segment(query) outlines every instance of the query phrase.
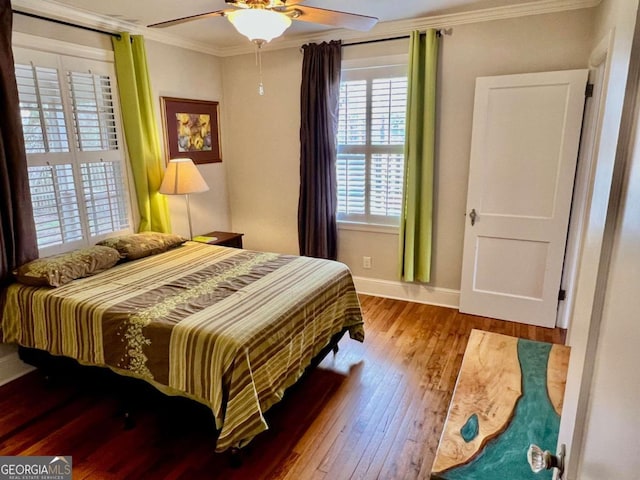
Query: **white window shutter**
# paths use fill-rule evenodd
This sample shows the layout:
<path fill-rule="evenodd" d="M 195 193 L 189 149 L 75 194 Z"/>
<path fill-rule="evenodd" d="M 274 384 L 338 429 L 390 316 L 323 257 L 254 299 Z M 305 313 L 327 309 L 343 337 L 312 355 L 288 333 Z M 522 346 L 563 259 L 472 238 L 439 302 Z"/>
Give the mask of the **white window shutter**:
<path fill-rule="evenodd" d="M 117 161 L 102 161 L 81 164 L 81 171 L 85 205 L 87 213 L 90 235 L 93 237 L 107 233 L 115 232 L 126 229 L 128 226 L 127 208 L 121 162 Z"/>
<path fill-rule="evenodd" d="M 341 82 L 340 90 L 339 107 L 338 145 L 365 145 L 367 142 L 367 82 L 363 80 L 351 81 Z"/>
<path fill-rule="evenodd" d="M 57 165 L 35 166 L 28 167 L 29 182 L 32 200 L 38 245 L 40 249 L 64 243 L 68 243 L 81 240 L 83 236 L 81 218 L 78 206 L 73 168 L 72 164 L 59 164 Z"/>
<path fill-rule="evenodd" d="M 371 214 L 385 216 L 399 217 L 401 213 L 404 170 L 404 154 L 373 154 L 371 160 L 371 181 L 370 198 Z"/>
<path fill-rule="evenodd" d="M 109 76 L 90 73 L 69 71 L 67 75 L 73 110 L 73 119 L 78 150 L 82 152 L 91 151 L 105 151 L 118 149 L 118 142 L 112 88 Z"/>
<path fill-rule="evenodd" d="M 365 214 L 366 176 L 366 158 L 364 154 L 338 154 L 337 159 L 338 201 L 338 211 L 348 214 Z"/>
<path fill-rule="evenodd" d="M 374 79 L 372 82 L 371 105 L 371 145 L 404 145 L 405 135 L 405 122 L 407 94 L 407 77 L 402 78 L 396 78 Z"/>
<path fill-rule="evenodd" d="M 68 138 L 63 108 L 63 103 L 57 69 L 28 65 L 16 64 L 15 68 L 24 138 L 27 153 L 69 152 Z"/>

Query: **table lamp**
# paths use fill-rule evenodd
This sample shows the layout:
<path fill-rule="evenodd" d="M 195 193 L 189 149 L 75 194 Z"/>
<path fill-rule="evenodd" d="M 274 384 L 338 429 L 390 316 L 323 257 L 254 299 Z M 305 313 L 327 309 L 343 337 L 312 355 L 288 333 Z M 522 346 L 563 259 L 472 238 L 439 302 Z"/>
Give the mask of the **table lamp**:
<path fill-rule="evenodd" d="M 209 188 L 196 166 L 190 158 L 181 158 L 179 159 L 171 159 L 168 163 L 162 183 L 159 189 L 159 193 L 167 195 L 184 195 L 186 203 L 189 227 L 189 239 L 193 239 L 189 199 L 189 194 L 204 192 L 209 190 Z"/>

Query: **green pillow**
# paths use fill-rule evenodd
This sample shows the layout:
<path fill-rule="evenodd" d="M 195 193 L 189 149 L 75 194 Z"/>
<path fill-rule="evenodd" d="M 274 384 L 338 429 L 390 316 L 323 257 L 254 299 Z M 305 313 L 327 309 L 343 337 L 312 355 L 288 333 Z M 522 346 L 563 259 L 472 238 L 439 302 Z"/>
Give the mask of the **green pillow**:
<path fill-rule="evenodd" d="M 86 277 L 102 272 L 115 265 L 122 258 L 117 250 L 104 246 L 93 246 L 49 257 L 37 259 L 21 266 L 14 272 L 18 281 L 26 285 L 39 286 L 49 286 L 56 287 L 61 286 L 75 279 Z"/>
<path fill-rule="evenodd" d="M 160 253 L 183 244 L 187 239 L 179 235 L 154 232 L 143 232 L 141 233 L 123 235 L 106 239 L 96 244 L 110 247 L 116 249 L 124 259 L 133 260 Z"/>

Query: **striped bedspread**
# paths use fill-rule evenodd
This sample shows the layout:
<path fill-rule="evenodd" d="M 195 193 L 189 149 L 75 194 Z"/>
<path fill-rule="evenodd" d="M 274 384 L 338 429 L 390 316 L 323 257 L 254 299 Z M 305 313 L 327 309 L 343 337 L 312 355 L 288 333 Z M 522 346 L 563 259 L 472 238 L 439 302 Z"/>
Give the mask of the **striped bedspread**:
<path fill-rule="evenodd" d="M 5 341 L 74 358 L 85 364 L 106 366 L 119 373 L 144 379 L 167 393 L 186 396 L 211 407 L 220 433 L 216 446 L 217 451 L 243 446 L 267 427 L 262 413 L 282 398 L 285 389 L 299 378 L 314 356 L 327 345 L 332 335 L 347 327 L 352 338 L 363 341 L 364 333 L 360 308 L 349 270 L 341 263 L 309 258 L 248 251 L 188 242 L 183 246 L 165 253 L 117 266 L 100 274 L 53 289 L 14 284 L 8 287 L 2 318 L 2 331 Z"/>

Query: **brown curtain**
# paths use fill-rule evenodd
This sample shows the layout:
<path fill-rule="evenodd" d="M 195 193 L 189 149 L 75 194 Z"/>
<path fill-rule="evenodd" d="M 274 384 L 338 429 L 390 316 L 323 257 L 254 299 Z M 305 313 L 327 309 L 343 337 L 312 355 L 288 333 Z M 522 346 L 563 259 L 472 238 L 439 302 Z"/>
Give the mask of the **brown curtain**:
<path fill-rule="evenodd" d="M 304 53 L 302 71 L 301 100 L 301 119 L 300 140 L 301 144 L 300 165 L 300 190 L 298 214 L 299 247 L 301 255 L 331 259 L 337 259 L 337 227 L 336 220 L 337 198 L 336 161 L 336 137 L 338 122 L 338 108 L 340 81 L 341 55 L 341 41 L 333 41 L 329 43 L 303 45 Z"/>
<path fill-rule="evenodd" d="M 16 267 L 38 257 L 37 243 L 28 179 L 26 156 L 21 121 L 11 42 L 12 32 L 12 14 L 10 0 L 0 0 L 0 178 L 0 237 L 1 247 L 0 284 L 4 284 L 11 279 L 11 271 Z"/>

